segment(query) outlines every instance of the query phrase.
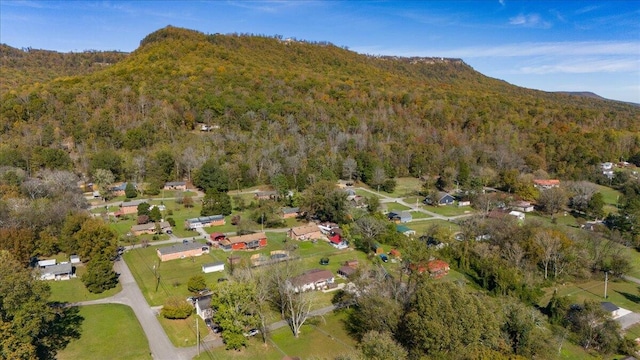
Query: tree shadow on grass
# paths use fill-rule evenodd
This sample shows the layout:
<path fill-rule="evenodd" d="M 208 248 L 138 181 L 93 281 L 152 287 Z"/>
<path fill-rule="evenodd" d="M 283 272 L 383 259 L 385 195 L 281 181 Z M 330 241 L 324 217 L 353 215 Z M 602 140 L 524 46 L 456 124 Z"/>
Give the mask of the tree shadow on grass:
<path fill-rule="evenodd" d="M 79 313 L 79 307 L 75 306 L 70 306 L 66 303 L 61 303 L 55 302 L 49 305 L 54 311 L 55 315 L 48 324 L 46 331 L 50 336 L 47 343 L 39 352 L 44 352 L 48 355 L 40 358 L 44 359 L 48 356 L 55 356 L 58 350 L 62 350 L 68 345 L 71 340 L 80 338 L 81 334 L 81 326 L 84 319 Z"/>
<path fill-rule="evenodd" d="M 635 303 L 640 304 L 640 296 L 638 295 L 625 292 L 617 291 L 616 289 L 616 292 L 623 296 L 630 301 L 634 302 Z"/>

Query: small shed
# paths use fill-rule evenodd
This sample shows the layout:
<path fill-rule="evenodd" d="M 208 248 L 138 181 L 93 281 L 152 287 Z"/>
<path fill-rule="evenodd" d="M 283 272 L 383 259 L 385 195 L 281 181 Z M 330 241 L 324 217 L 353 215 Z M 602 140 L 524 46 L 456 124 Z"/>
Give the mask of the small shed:
<path fill-rule="evenodd" d="M 81 262 L 81 261 L 78 255 L 72 255 L 71 254 L 70 259 L 71 264 L 77 264 Z"/>
<path fill-rule="evenodd" d="M 225 263 L 223 262 L 216 262 L 212 263 L 202 264 L 202 271 L 205 273 L 209 273 L 223 271 L 225 270 Z"/>
<path fill-rule="evenodd" d="M 384 253 L 384 249 L 382 248 L 381 244 L 377 243 L 374 243 L 372 247 L 372 249 L 376 255 L 378 255 Z"/>

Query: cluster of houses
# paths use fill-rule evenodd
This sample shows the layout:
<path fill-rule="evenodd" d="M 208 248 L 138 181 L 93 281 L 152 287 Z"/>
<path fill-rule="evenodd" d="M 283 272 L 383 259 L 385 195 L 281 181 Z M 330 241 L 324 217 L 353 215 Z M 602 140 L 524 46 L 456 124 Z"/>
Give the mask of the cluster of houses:
<path fill-rule="evenodd" d="M 75 255 L 71 255 L 69 261 L 57 263 L 56 259 L 39 260 L 37 265 L 39 274 L 39 278 L 42 280 L 68 280 L 76 276 L 74 269 L 74 265 L 81 263 L 79 256 Z"/>

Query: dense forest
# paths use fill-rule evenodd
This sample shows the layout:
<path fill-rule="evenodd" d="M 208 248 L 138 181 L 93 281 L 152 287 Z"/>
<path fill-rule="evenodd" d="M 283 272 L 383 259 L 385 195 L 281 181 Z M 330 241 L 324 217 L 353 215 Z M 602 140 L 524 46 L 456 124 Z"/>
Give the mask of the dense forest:
<path fill-rule="evenodd" d="M 459 59 L 378 57 L 358 54 L 326 43 L 313 43 L 262 36 L 205 34 L 169 26 L 147 36 L 136 51 L 128 55 L 117 53 L 64 54 L 2 47 L 2 70 L 12 87 L 3 89 L 0 113 L 0 165 L 17 166 L 30 172 L 43 168 L 68 169 L 90 177 L 98 167 L 111 169 L 117 180 L 162 180 L 187 178 L 210 157 L 225 167 L 232 183 L 240 180 L 242 187 L 269 182 L 278 174 L 285 174 L 291 187 L 301 189 L 317 179 L 341 177 L 344 161 L 355 158 L 363 181 L 370 180 L 376 168 L 384 169 L 384 177 L 437 175 L 465 164 L 477 178 L 486 168 L 498 172 L 514 169 L 523 172 L 544 171 L 566 179 L 586 178 L 599 162 L 626 159 L 640 151 L 640 108 L 624 103 L 522 89 L 478 73 Z M 46 64 L 47 73 L 28 70 Z M 200 131 L 203 123 L 210 131 Z"/>
<path fill-rule="evenodd" d="M 375 241 L 402 249 L 406 262 L 400 278 L 363 270 L 353 282 L 363 296 L 338 300 L 353 305 L 347 324 L 365 358 L 541 358 L 551 358 L 567 339 L 599 354 L 634 352 L 634 345 L 618 335 L 616 326 L 595 303 L 571 304 L 556 295 L 540 307 L 543 287 L 569 280 L 585 280 L 605 272 L 618 279 L 633 265 L 618 244 L 640 246 L 640 185 L 625 172 L 608 179 L 599 170 L 600 163 L 626 160 L 640 166 L 640 106 L 604 99 L 523 89 L 478 73 L 460 59 L 387 57 L 358 54 L 331 44 L 244 34 L 210 35 L 169 26 L 147 36 L 132 54 L 91 51 L 67 54 L 0 45 L 0 209 L 0 256 L 7 264 L 0 275 L 10 276 L 12 267 L 26 266 L 36 256 L 60 253 L 79 254 L 89 269 L 82 282 L 95 293 L 113 287 L 117 279 L 110 268 L 119 235 L 104 223 L 85 214 L 88 206 L 77 185 L 78 178 L 96 183 L 102 190 L 117 181 L 128 181 L 134 197 L 133 181 L 147 194 L 157 194 L 165 181 L 188 180 L 206 193 L 201 215 L 232 213 L 228 190 L 270 184 L 281 199 L 264 207 L 299 206 L 311 217 L 339 222 L 355 248 L 368 252 Z M 451 227 L 433 226 L 417 246 L 399 233 L 378 210 L 380 203 L 367 198 L 366 210 L 352 212 L 346 205 L 346 193 L 335 188 L 337 178 L 357 180 L 384 191 L 393 191 L 395 177 L 423 178 L 422 196 L 457 187 L 472 195 L 478 215 L 458 222 L 464 241 L 452 241 Z M 620 190 L 619 207 L 607 217 L 606 228 L 586 235 L 562 231 L 550 224 L 486 219 L 488 209 L 508 200 L 480 194 L 481 186 L 494 186 L 519 199 L 536 200 L 541 213 L 552 216 L 567 209 L 586 219 L 603 219 L 603 200 L 594 185 L 582 180 L 605 183 Z M 433 282 L 411 270 L 411 265 L 428 261 L 437 252 L 428 242 L 437 240 L 450 245 L 437 253 L 470 281 L 470 286 Z M 20 355 L 29 359 L 44 351 L 52 357 L 64 342 L 78 335 L 73 328 L 56 347 L 33 343 Z M 539 192 L 533 187 L 532 178 L 562 178 L 564 189 Z M 0 311 L 1 326 L 21 317 L 23 305 Z M 29 291 L 45 299 L 48 289 L 31 282 Z M 265 224 L 265 208 L 258 209 L 255 218 Z M 18 272 L 12 284 L 29 276 Z M 225 210 L 209 208 L 224 203 Z M 14 344 L 12 337 L 0 341 Z"/>

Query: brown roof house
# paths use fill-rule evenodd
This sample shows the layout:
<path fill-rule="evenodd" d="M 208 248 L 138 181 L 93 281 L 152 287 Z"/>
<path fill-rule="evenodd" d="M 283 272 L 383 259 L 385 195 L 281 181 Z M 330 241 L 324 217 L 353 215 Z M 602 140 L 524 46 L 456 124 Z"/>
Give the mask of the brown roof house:
<path fill-rule="evenodd" d="M 322 239 L 323 237 L 322 233 L 320 229 L 316 224 L 310 223 L 310 224 L 298 227 L 294 227 L 288 231 L 288 237 L 292 239 L 304 241 L 305 240 L 318 239 Z"/>
<path fill-rule="evenodd" d="M 155 234 L 157 229 L 156 227 L 156 223 L 152 222 L 145 224 L 133 225 L 130 230 L 132 234 L 136 235 L 136 236 L 144 234 Z M 166 221 L 163 221 L 159 223 L 161 233 L 171 229 L 170 223 Z"/>
<path fill-rule="evenodd" d="M 311 269 L 300 275 L 287 280 L 287 286 L 297 292 L 303 292 L 311 290 L 322 290 L 327 288 L 331 284 L 333 284 L 335 279 L 333 274 L 330 270 L 315 269 Z"/>
<path fill-rule="evenodd" d="M 157 254 L 161 261 L 166 261 L 196 256 L 200 256 L 206 253 L 209 253 L 209 246 L 198 243 L 192 242 L 187 242 L 189 243 L 178 244 L 167 247 L 157 249 Z"/>
<path fill-rule="evenodd" d="M 539 189 L 548 189 L 561 186 L 560 185 L 560 180 L 554 179 L 535 179 L 534 181 L 533 179 L 534 187 L 535 187 Z"/>

